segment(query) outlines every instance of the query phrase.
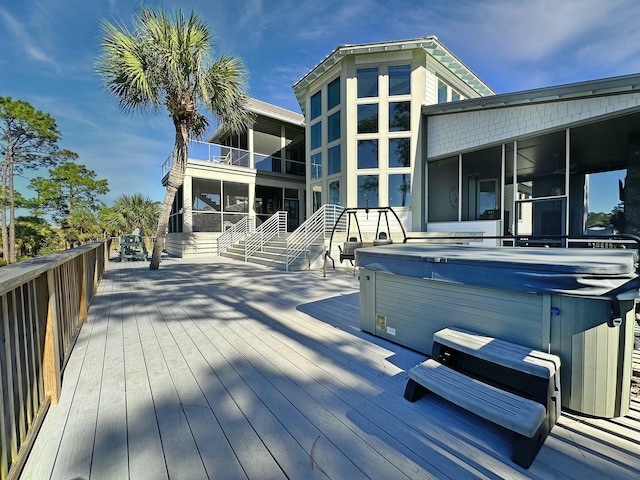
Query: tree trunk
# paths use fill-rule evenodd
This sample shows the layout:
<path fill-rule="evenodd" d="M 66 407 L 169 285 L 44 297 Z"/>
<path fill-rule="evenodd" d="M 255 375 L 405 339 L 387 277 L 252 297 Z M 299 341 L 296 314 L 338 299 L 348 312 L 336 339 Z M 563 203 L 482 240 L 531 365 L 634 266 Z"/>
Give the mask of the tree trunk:
<path fill-rule="evenodd" d="M 9 166 L 8 182 L 9 186 L 8 190 L 9 198 L 9 246 L 9 263 L 13 264 L 17 262 L 15 244 L 15 208 L 14 185 L 14 175 L 13 162 Z"/>
<path fill-rule="evenodd" d="M 2 170 L 0 176 L 1 183 L 0 188 L 2 196 L 1 226 L 2 230 L 2 251 L 4 260 L 8 265 L 9 261 L 9 251 L 8 247 L 9 243 L 8 236 L 7 211 L 6 195 L 7 187 L 7 168 L 9 160 L 8 153 L 2 165 Z"/>
<path fill-rule="evenodd" d="M 160 213 L 150 267 L 151 271 L 159 268 L 160 263 L 160 259 L 166 236 L 169 217 L 176 193 L 183 184 L 188 155 L 188 138 L 189 128 L 185 121 L 180 122 L 174 119 L 174 124 L 176 128 L 176 135 L 173 161 L 167 182 L 167 189 Z"/>

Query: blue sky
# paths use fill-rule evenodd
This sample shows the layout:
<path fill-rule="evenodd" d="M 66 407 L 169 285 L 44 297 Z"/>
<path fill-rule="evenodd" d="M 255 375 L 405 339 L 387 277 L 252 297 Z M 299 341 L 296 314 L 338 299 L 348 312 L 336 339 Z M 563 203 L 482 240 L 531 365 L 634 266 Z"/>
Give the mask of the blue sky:
<path fill-rule="evenodd" d="M 339 45 L 408 39 L 434 35 L 499 94 L 640 72 L 640 3 L 636 0 L 370 0 L 199 0 L 185 1 L 146 2 L 167 9 L 178 6 L 199 13 L 217 34 L 216 52 L 231 53 L 241 58 L 249 72 L 249 94 L 255 98 L 300 112 L 291 86 Z M 63 136 L 59 146 L 79 153 L 78 161 L 108 180 L 111 191 L 104 199 L 109 204 L 121 194 L 141 193 L 162 201 L 161 166 L 172 150 L 174 134 L 172 124 L 165 111 L 155 115 L 124 115 L 101 88 L 93 66 L 99 51 L 100 19 L 130 23 L 139 2 L 119 0 L 0 0 L 0 95 L 23 100 L 54 117 Z M 593 179 L 591 210 L 609 211 L 617 201 L 617 180 L 603 183 Z"/>

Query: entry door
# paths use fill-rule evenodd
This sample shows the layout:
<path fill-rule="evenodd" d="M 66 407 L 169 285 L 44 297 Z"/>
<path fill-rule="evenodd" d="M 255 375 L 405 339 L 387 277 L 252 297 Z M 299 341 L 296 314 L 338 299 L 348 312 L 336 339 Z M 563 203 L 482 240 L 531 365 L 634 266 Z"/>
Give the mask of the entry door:
<path fill-rule="evenodd" d="M 284 199 L 284 210 L 288 212 L 287 219 L 287 230 L 290 232 L 294 231 L 299 225 L 299 200 L 295 199 Z"/>

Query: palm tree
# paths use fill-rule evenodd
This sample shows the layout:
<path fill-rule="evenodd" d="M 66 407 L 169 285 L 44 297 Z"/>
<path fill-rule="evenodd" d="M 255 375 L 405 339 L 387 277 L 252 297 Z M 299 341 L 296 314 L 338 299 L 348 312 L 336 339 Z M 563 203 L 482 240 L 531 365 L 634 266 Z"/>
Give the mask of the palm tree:
<path fill-rule="evenodd" d="M 152 200 L 138 193 L 131 195 L 122 195 L 115 200 L 112 208 L 105 210 L 103 221 L 109 230 L 121 233 L 132 233 L 136 228 L 143 232 L 153 232 L 156 228 L 160 211 L 160 203 Z"/>
<path fill-rule="evenodd" d="M 245 71 L 241 61 L 233 56 L 223 55 L 213 61 L 213 33 L 200 17 L 192 12 L 187 19 L 180 9 L 169 15 L 162 11 L 156 12 L 149 7 L 142 7 L 134 21 L 133 30 L 129 31 L 126 26 L 102 21 L 103 35 L 100 40 L 102 53 L 97 62 L 96 69 L 107 92 L 116 99 L 121 109 L 126 112 L 158 111 L 164 105 L 172 118 L 175 129 L 175 142 L 165 196 L 160 213 L 150 269 L 158 268 L 172 204 L 178 189 L 183 183 L 188 155 L 188 141 L 190 137 L 201 137 L 209 126 L 209 120 L 198 110 L 201 108 L 210 112 L 232 132 L 242 132 L 252 123 L 253 118 L 246 108 Z"/>

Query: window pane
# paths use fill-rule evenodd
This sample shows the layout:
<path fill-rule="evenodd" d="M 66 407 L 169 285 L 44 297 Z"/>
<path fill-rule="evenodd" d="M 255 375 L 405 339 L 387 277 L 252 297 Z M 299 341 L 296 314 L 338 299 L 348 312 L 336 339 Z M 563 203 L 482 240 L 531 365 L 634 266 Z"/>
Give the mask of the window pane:
<path fill-rule="evenodd" d="M 221 185 L 219 180 L 209 180 L 198 178 L 194 178 L 192 184 L 192 207 L 194 211 L 221 211 Z"/>
<path fill-rule="evenodd" d="M 388 205 L 392 207 L 410 207 L 410 197 L 411 175 L 407 173 L 408 174 L 393 174 L 389 175 L 388 192 L 389 196 Z"/>
<path fill-rule="evenodd" d="M 410 82 L 410 73 L 411 75 L 410 65 L 404 65 L 400 66 L 389 66 L 389 95 L 399 95 L 410 94 L 411 89 Z"/>
<path fill-rule="evenodd" d="M 438 81 L 438 93 L 437 91 L 438 97 L 438 103 L 446 103 L 447 101 L 447 85 L 441 81 Z"/>
<path fill-rule="evenodd" d="M 365 104 L 361 105 L 358 105 L 358 133 L 374 133 L 378 132 L 378 104 Z"/>
<path fill-rule="evenodd" d="M 410 131 L 410 101 L 405 102 L 393 102 L 389 103 L 389 131 Z"/>
<path fill-rule="evenodd" d="M 376 68 L 357 69 L 357 94 L 358 98 L 373 97 L 378 97 L 378 69 Z"/>
<path fill-rule="evenodd" d="M 393 139 L 389 139 L 389 168 L 395 168 L 410 167 L 410 138 L 395 138 Z"/>
<path fill-rule="evenodd" d="M 337 180 L 329 183 L 329 199 L 328 203 L 335 205 L 340 205 L 340 184 L 339 180 Z"/>
<path fill-rule="evenodd" d="M 311 156 L 311 179 L 316 179 L 322 176 L 322 153 L 318 153 Z"/>
<path fill-rule="evenodd" d="M 322 142 L 322 122 L 320 121 L 315 124 L 311 126 L 311 134 L 310 147 L 312 150 L 321 146 Z"/>
<path fill-rule="evenodd" d="M 454 90 L 452 90 L 452 95 L 451 93 L 452 101 L 459 101 L 461 98 L 461 94 Z"/>
<path fill-rule="evenodd" d="M 362 176 L 358 176 L 358 207 L 378 207 L 378 187 L 379 183 L 378 179 L 378 175 L 364 175 Z"/>
<path fill-rule="evenodd" d="M 321 114 L 321 92 L 318 92 L 312 96 L 310 100 L 310 118 L 313 119 L 317 117 Z"/>
<path fill-rule="evenodd" d="M 241 213 L 239 212 L 247 213 L 249 210 L 248 202 L 249 190 L 248 184 L 243 184 L 231 182 L 223 182 L 223 189 L 225 200 L 224 211 L 227 212 Z"/>
<path fill-rule="evenodd" d="M 327 109 L 330 110 L 340 104 L 340 79 L 339 77 L 334 80 L 328 84 L 327 89 Z"/>
<path fill-rule="evenodd" d="M 458 221 L 458 156 L 428 163 L 428 222 Z"/>
<path fill-rule="evenodd" d="M 331 142 L 340 138 L 340 113 L 339 111 L 328 117 L 327 122 L 328 133 L 328 137 L 327 141 Z"/>
<path fill-rule="evenodd" d="M 378 168 L 378 139 L 373 139 L 371 140 L 358 140 L 358 148 L 357 169 Z"/>
<path fill-rule="evenodd" d="M 328 150 L 328 175 L 332 175 L 341 171 L 341 150 L 340 145 L 336 145 L 338 146 L 333 147 Z"/>
<path fill-rule="evenodd" d="M 313 210 L 314 212 L 318 210 L 322 205 L 322 189 L 321 185 L 313 185 L 312 188 L 312 194 Z"/>
<path fill-rule="evenodd" d="M 464 154 L 462 160 L 462 220 L 494 220 L 500 218 L 500 190 L 498 181 L 501 177 L 502 159 L 502 148 L 498 146 Z"/>

